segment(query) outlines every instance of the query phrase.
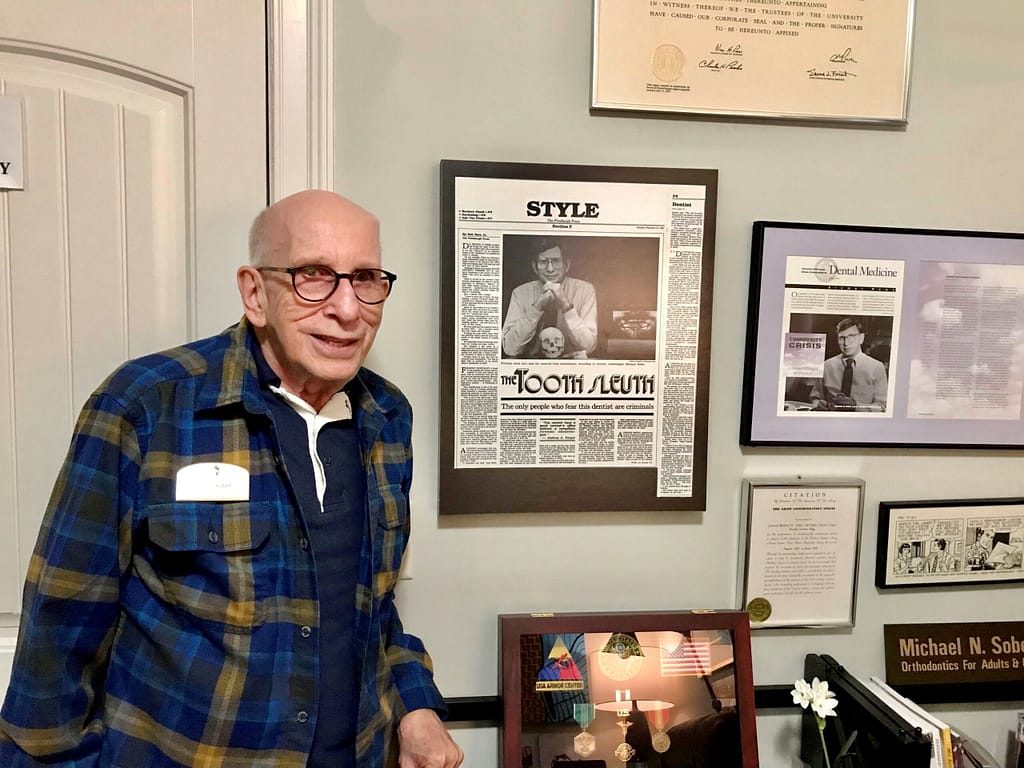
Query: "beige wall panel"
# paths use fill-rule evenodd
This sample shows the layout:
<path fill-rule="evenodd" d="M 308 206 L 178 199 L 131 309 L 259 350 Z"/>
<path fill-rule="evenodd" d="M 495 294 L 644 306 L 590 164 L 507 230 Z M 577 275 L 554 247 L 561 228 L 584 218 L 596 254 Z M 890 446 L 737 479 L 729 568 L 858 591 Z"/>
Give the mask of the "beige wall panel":
<path fill-rule="evenodd" d="M 127 287 L 128 358 L 176 345 L 188 337 L 188 267 L 186 237 L 186 210 L 175 202 L 184 199 L 184 103 L 180 101 L 157 113 L 146 114 L 126 109 L 124 113 L 124 186 Z"/>
<path fill-rule="evenodd" d="M 65 62 L 0 53 L 0 68 L 32 84 L 8 80 L 7 92 L 25 99 L 27 189 L 8 194 L 9 310 L 1 316 L 9 327 L 9 365 L 4 370 L 12 426 L 6 449 L 14 458 L 5 464 L 0 454 L 0 472 L 13 473 L 8 487 L 16 488 L 11 536 L 0 539 L 0 561 L 10 564 L 15 576 L 0 587 L 0 612 L 17 610 L 20 586 L 52 484 L 66 450 L 73 421 L 89 394 L 117 365 L 130 356 L 181 343 L 188 330 L 185 138 L 187 109 L 181 92 L 165 91 L 130 78 Z"/>
<path fill-rule="evenodd" d="M 69 247 L 70 307 L 72 367 L 72 395 L 75 407 L 80 408 L 88 396 L 113 368 L 127 357 L 127 339 L 125 309 L 125 257 L 122 233 L 123 209 L 122 198 L 121 121 L 117 105 L 68 94 L 65 100 L 65 130 L 67 146 L 67 184 Z"/>
<path fill-rule="evenodd" d="M 192 82 L 194 66 L 189 42 L 193 33 L 193 0 L 159 0 L 155 2 L 140 2 L 136 0 L 4 0 L 0 5 L 0 34 L 68 49 L 100 52 L 107 58 L 152 71 L 183 82 Z M 147 31 L 160 28 L 163 39 L 182 43 L 160 45 Z M 238 0 L 227 3 L 215 0 L 219 5 L 237 5 Z"/>
<path fill-rule="evenodd" d="M 26 141 L 27 183 L 25 193 L 7 195 L 9 214 L 8 240 L 10 248 L 8 267 L 11 289 L 10 334 L 12 349 L 10 376 L 12 383 L 11 401 L 15 416 L 12 434 L 17 453 L 12 486 L 17 488 L 15 537 L 0 540 L 0 561 L 14 563 L 18 574 L 15 586 L 23 578 L 48 495 L 67 444 L 74 413 L 71 392 L 70 341 L 67 310 L 68 292 L 65 191 L 64 186 L 63 102 L 57 90 L 8 82 L 7 92 L 21 94 L 25 105 L 25 124 L 32 127 Z M 17 587 L 11 602 L 4 600 L 3 611 L 17 610 L 21 587 Z"/>

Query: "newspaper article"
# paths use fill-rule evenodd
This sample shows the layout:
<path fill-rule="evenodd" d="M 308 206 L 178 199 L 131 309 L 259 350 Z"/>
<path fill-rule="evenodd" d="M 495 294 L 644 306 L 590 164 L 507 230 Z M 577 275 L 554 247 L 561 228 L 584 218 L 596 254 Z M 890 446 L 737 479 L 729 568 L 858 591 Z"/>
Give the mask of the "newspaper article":
<path fill-rule="evenodd" d="M 692 491 L 705 194 L 704 186 L 457 177 L 455 181 L 455 467 L 657 467 L 658 496 L 690 496 Z"/>
<path fill-rule="evenodd" d="M 933 261 L 921 263 L 917 312 L 919 331 L 915 340 L 909 381 L 908 418 L 1021 420 L 1024 385 L 1024 344 L 1018 332 L 1024 323 L 1024 266 L 1008 264 L 976 264 Z"/>
<path fill-rule="evenodd" d="M 903 261 L 791 255 L 787 260 L 781 334 L 782 350 L 778 384 L 777 415 L 804 419 L 809 414 L 843 418 L 891 418 L 894 383 L 888 373 L 895 368 L 904 275 Z"/>

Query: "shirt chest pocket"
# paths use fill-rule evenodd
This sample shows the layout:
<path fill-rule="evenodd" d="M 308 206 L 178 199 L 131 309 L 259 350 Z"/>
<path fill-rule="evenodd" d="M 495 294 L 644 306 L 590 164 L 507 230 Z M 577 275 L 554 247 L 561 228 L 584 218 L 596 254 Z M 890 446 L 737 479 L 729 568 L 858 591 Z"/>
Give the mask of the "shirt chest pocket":
<path fill-rule="evenodd" d="M 222 624 L 224 631 L 245 632 L 263 623 L 269 579 L 267 545 L 270 534 L 270 503 L 228 502 L 175 502 L 151 507 L 148 517 L 150 547 L 147 562 L 153 569 L 151 587 L 166 601 L 202 620 Z"/>
<path fill-rule="evenodd" d="M 376 524 L 374 545 L 378 566 L 374 583 L 374 596 L 380 598 L 391 592 L 397 585 L 403 555 L 406 547 L 409 528 L 409 510 L 408 499 L 401 486 L 396 484 L 380 486 L 378 494 L 371 494 L 370 501 L 371 512 Z"/>

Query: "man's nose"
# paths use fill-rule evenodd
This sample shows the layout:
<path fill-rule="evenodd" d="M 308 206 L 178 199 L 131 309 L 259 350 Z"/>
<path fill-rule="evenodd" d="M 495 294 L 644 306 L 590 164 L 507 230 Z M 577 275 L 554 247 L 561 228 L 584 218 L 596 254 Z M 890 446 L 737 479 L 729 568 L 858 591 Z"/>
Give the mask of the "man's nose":
<path fill-rule="evenodd" d="M 361 303 L 355 294 L 352 283 L 348 279 L 342 278 L 339 282 L 337 289 L 324 303 L 325 314 L 333 314 L 344 320 L 350 320 L 359 316 Z"/>

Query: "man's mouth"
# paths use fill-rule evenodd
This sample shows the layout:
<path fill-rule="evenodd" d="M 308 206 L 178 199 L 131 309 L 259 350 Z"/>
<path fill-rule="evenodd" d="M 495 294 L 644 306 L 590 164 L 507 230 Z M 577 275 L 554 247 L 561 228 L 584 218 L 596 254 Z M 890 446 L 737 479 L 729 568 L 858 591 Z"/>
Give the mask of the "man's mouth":
<path fill-rule="evenodd" d="M 313 338 L 326 345 L 340 349 L 343 349 L 350 346 L 355 343 L 353 339 L 341 339 L 333 336 L 317 334 L 312 334 Z"/>

